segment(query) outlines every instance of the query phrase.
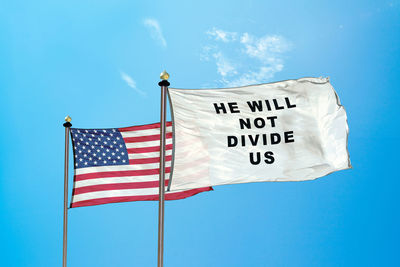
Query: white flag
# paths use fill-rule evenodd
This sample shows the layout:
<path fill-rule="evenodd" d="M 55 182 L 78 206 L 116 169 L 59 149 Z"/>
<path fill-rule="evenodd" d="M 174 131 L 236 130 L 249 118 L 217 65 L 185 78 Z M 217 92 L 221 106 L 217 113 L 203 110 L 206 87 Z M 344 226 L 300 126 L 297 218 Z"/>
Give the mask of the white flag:
<path fill-rule="evenodd" d="M 193 90 L 168 88 L 172 107 L 175 144 L 173 173 L 170 191 L 228 184 L 270 181 L 294 181 L 311 180 L 328 174 L 335 171 L 351 168 L 347 147 L 348 129 L 346 113 L 336 93 L 327 78 L 304 78 L 273 83 L 225 89 L 201 89 Z"/>

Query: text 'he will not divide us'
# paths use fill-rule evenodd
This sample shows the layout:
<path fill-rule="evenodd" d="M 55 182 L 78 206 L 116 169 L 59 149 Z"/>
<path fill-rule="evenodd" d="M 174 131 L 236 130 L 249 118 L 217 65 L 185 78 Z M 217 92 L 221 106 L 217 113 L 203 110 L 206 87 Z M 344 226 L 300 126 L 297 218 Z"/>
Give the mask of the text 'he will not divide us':
<path fill-rule="evenodd" d="M 293 131 L 285 131 L 280 133 L 276 132 L 257 134 L 229 135 L 227 137 L 227 147 L 231 148 L 235 147 L 256 146 L 265 146 L 276 145 L 284 143 L 294 143 L 295 141 Z M 273 111 L 277 111 L 285 109 L 291 109 L 296 108 L 296 104 L 287 97 L 281 99 L 252 100 L 246 101 L 246 108 L 253 113 L 257 113 Z M 267 117 L 243 118 L 238 118 L 238 125 L 241 130 L 253 129 L 274 128 L 279 123 L 278 116 L 265 116 Z M 275 159 L 273 151 L 267 150 L 268 151 L 249 152 L 249 162 L 254 165 L 259 165 L 262 161 L 267 164 L 271 164 L 275 162 Z M 229 102 L 225 103 L 213 103 L 216 115 L 241 113 L 237 102 Z"/>

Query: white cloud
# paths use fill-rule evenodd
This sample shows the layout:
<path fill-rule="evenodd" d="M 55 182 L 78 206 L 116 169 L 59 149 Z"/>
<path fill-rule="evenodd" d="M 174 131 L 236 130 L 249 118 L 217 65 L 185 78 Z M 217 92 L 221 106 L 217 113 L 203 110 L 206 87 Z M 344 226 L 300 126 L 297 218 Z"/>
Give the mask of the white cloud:
<path fill-rule="evenodd" d="M 214 27 L 214 28 L 206 32 L 207 35 L 214 37 L 216 41 L 220 40 L 224 42 L 228 42 L 235 41 L 237 38 L 237 33 L 235 32 L 229 32 L 218 29 Z"/>
<path fill-rule="evenodd" d="M 203 61 L 208 61 L 210 60 L 212 51 L 215 50 L 215 47 L 211 46 L 207 46 L 207 45 L 202 47 L 202 50 L 200 54 L 200 60 Z"/>
<path fill-rule="evenodd" d="M 146 96 L 146 93 L 143 91 L 137 88 L 136 83 L 133 79 L 132 77 L 127 74 L 123 72 L 121 72 L 121 78 L 126 82 L 128 86 L 132 88 L 138 93 L 143 96 Z"/>
<path fill-rule="evenodd" d="M 283 69 L 283 65 L 276 65 L 272 66 L 262 66 L 256 71 L 250 71 L 243 74 L 236 79 L 226 80 L 223 79 L 222 81 L 225 86 L 231 87 L 235 87 L 254 84 L 258 84 L 266 81 L 267 80 L 272 78 L 275 74 L 275 73 L 280 71 Z"/>
<path fill-rule="evenodd" d="M 247 33 L 244 33 L 239 41 L 245 46 L 245 53 L 251 57 L 256 58 L 260 60 L 269 60 L 276 57 L 277 55 L 287 51 L 290 45 L 283 37 L 276 35 L 267 35 L 263 37 L 258 38 Z"/>
<path fill-rule="evenodd" d="M 151 37 L 157 41 L 159 42 L 162 47 L 166 47 L 167 45 L 167 43 L 164 37 L 159 23 L 156 19 L 148 18 L 144 20 L 143 23 L 150 31 Z"/>
<path fill-rule="evenodd" d="M 204 46 L 200 58 L 203 61 L 209 61 L 214 60 L 216 66 L 217 72 L 221 77 L 218 82 L 223 86 L 233 87 L 246 85 L 263 83 L 273 78 L 276 73 L 282 71 L 284 67 L 284 53 L 291 49 L 291 45 L 284 37 L 277 35 L 267 35 L 259 37 L 246 33 L 228 32 L 214 28 L 206 33 L 214 37 L 213 42 Z"/>
<path fill-rule="evenodd" d="M 214 54 L 213 55 L 214 59 L 216 60 L 217 70 L 219 74 L 223 77 L 225 77 L 228 75 L 232 75 L 237 73 L 234 66 L 232 62 L 231 62 L 226 58 L 225 58 L 221 52 L 219 52 Z"/>

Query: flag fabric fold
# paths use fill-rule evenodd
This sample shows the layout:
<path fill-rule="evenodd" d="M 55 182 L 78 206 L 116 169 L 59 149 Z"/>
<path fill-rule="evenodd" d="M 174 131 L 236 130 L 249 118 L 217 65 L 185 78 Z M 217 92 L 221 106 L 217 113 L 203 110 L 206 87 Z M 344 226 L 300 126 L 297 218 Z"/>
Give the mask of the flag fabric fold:
<path fill-rule="evenodd" d="M 335 91 L 327 78 L 304 78 L 273 83 L 222 89 L 168 89 L 171 104 L 175 138 L 174 164 L 171 185 L 171 191 L 227 184 L 270 181 L 294 181 L 311 180 L 328 174 L 335 171 L 351 168 L 347 147 L 348 129 L 346 113 Z"/>
<path fill-rule="evenodd" d="M 159 169 L 160 147 L 160 123 L 122 128 L 100 129 L 81 129 L 71 128 L 74 160 L 74 183 L 71 207 L 78 207 L 120 202 L 154 200 L 159 200 Z M 167 187 L 171 168 L 173 141 L 172 134 L 172 123 L 167 121 L 166 142 L 166 171 L 165 182 Z M 204 187 L 165 193 L 165 200 L 172 200 L 181 199 L 192 196 L 198 193 L 213 190 L 209 187 Z"/>

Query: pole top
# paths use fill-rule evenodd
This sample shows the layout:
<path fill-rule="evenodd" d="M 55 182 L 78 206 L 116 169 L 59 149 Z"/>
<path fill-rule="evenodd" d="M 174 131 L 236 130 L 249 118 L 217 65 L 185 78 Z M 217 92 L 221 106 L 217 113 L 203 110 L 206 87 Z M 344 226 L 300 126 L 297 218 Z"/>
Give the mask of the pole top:
<path fill-rule="evenodd" d="M 70 123 L 72 120 L 72 119 L 69 115 L 65 117 L 65 123 L 62 125 L 65 127 L 70 127 L 73 125 Z"/>
<path fill-rule="evenodd" d="M 169 75 L 166 71 L 165 69 L 160 75 L 160 79 L 164 80 L 168 80 L 169 79 Z"/>

